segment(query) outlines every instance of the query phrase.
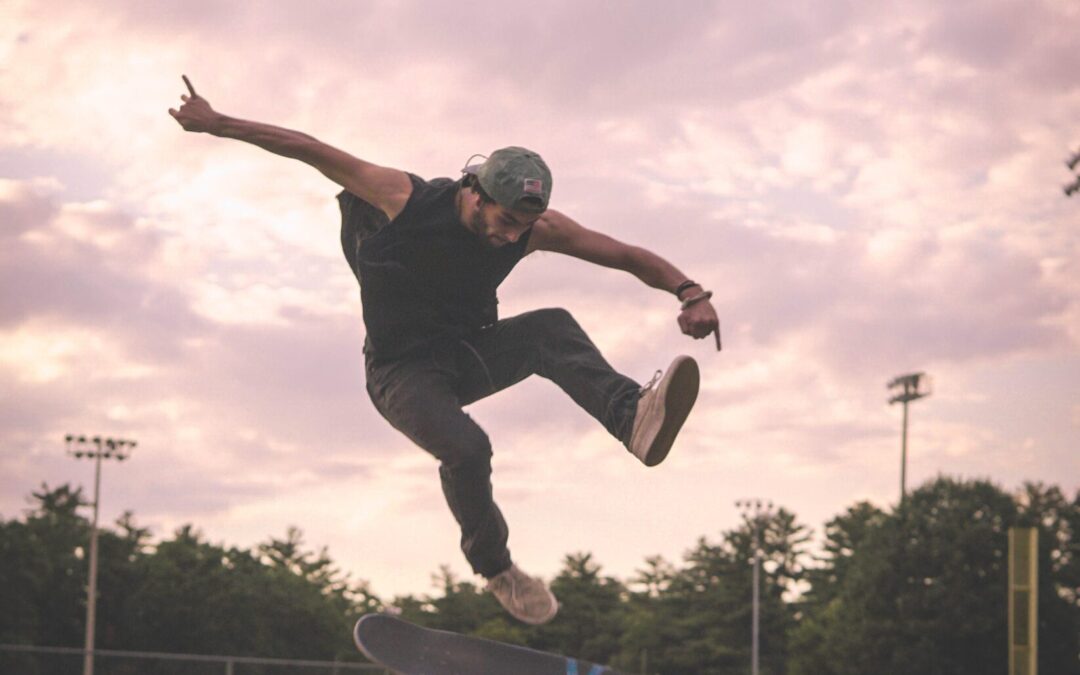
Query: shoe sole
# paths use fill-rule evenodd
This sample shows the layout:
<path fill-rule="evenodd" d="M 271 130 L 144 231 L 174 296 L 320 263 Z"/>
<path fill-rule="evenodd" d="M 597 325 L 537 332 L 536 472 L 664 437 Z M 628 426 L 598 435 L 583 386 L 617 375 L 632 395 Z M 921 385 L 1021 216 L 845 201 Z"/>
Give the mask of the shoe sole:
<path fill-rule="evenodd" d="M 549 622 L 558 614 L 559 604 L 553 593 L 548 588 L 547 594 L 551 601 L 551 607 L 549 612 L 541 616 L 531 616 L 516 611 L 503 604 L 504 609 L 512 616 L 522 622 L 531 625 L 541 625 Z"/>
<path fill-rule="evenodd" d="M 557 615 L 559 607 L 558 601 L 550 591 L 547 592 L 551 599 L 552 605 L 550 612 L 542 617 L 534 618 L 528 618 L 520 616 L 515 617 L 523 622 L 532 625 L 541 625 L 549 622 Z"/>
<path fill-rule="evenodd" d="M 662 380 L 662 389 L 656 393 L 664 400 L 663 419 L 643 461 L 646 466 L 654 466 L 662 462 L 668 455 L 676 437 L 686 420 L 696 400 L 700 383 L 700 373 L 697 363 L 690 357 L 679 357 L 671 366 Z"/>
<path fill-rule="evenodd" d="M 504 603 L 502 599 L 492 591 L 489 586 L 486 590 L 492 593 L 496 600 L 511 616 L 518 620 L 530 625 L 539 625 L 544 624 L 550 621 L 557 615 L 559 608 L 559 602 L 550 589 L 545 584 L 544 591 L 550 602 L 550 609 L 546 614 L 538 616 L 531 616 L 517 610 L 510 605 Z"/>

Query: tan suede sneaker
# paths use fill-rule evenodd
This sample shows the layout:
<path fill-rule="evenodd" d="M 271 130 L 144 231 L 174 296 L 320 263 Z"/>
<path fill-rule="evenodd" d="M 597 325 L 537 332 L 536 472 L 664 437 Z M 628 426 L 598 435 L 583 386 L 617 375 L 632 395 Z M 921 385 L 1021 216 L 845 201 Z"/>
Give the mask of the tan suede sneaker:
<path fill-rule="evenodd" d="M 558 602 L 545 583 L 538 578 L 529 576 L 514 564 L 508 569 L 488 581 L 487 588 L 510 614 L 523 622 L 534 625 L 546 623 L 554 617 L 558 610 Z"/>
<path fill-rule="evenodd" d="M 642 388 L 629 445 L 630 451 L 647 466 L 655 466 L 666 458 L 676 437 L 694 404 L 699 390 L 700 376 L 698 367 L 694 359 L 688 356 L 677 356 L 661 378 L 659 370 L 652 380 Z"/>

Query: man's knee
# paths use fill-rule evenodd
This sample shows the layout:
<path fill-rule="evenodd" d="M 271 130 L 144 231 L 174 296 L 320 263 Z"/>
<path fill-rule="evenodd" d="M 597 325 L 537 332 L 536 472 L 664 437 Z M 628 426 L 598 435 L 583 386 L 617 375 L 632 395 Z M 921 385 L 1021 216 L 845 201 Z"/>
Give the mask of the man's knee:
<path fill-rule="evenodd" d="M 465 465 L 490 464 L 492 454 L 492 446 L 486 433 L 478 426 L 473 424 L 444 427 L 423 425 L 413 433 L 413 440 L 425 450 L 434 456 L 444 467 L 453 468 Z"/>
<path fill-rule="evenodd" d="M 491 444 L 486 434 L 478 430 L 478 432 L 464 437 L 459 437 L 444 446 L 438 457 L 442 465 L 452 468 L 463 465 L 470 465 L 485 464 L 489 466 L 493 455 Z"/>
<path fill-rule="evenodd" d="M 418 394 L 419 390 L 414 388 L 410 395 L 379 399 L 372 394 L 376 407 L 388 422 L 417 445 L 440 461 L 443 465 L 450 466 L 486 461 L 490 462 L 492 447 L 487 434 L 462 410 L 453 406 L 441 405 L 441 401 Z"/>
<path fill-rule="evenodd" d="M 533 330 L 533 334 L 548 340 L 569 334 L 575 334 L 580 333 L 582 329 L 570 312 L 562 308 L 546 308 L 530 312 L 526 315 Z"/>

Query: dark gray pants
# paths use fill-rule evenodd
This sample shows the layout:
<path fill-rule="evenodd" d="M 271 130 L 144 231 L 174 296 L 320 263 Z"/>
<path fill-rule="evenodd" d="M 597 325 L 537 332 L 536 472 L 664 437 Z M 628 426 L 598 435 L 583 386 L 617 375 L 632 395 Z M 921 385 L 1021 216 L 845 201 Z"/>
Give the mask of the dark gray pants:
<path fill-rule="evenodd" d="M 441 462 L 439 470 L 444 495 L 462 531 L 461 546 L 475 573 L 491 578 L 511 566 L 507 525 L 493 498 L 490 478 L 492 449 L 487 435 L 462 407 L 512 385 L 535 373 L 552 381 L 624 444 L 628 444 L 639 394 L 639 384 L 613 370 L 574 319 L 563 309 L 542 309 L 503 320 L 464 340 L 446 343 L 421 354 L 388 361 L 369 356 L 367 360 L 367 389 L 377 409 L 392 425 Z"/>

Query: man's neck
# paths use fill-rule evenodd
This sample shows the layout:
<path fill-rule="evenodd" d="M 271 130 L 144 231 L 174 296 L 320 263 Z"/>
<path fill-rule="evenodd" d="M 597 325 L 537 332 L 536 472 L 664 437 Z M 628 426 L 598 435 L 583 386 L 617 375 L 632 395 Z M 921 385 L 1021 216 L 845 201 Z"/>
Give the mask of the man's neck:
<path fill-rule="evenodd" d="M 455 196 L 455 205 L 460 224 L 467 230 L 476 234 L 476 230 L 472 225 L 472 214 L 469 201 L 465 192 L 467 189 L 464 185 L 460 185 Z"/>

